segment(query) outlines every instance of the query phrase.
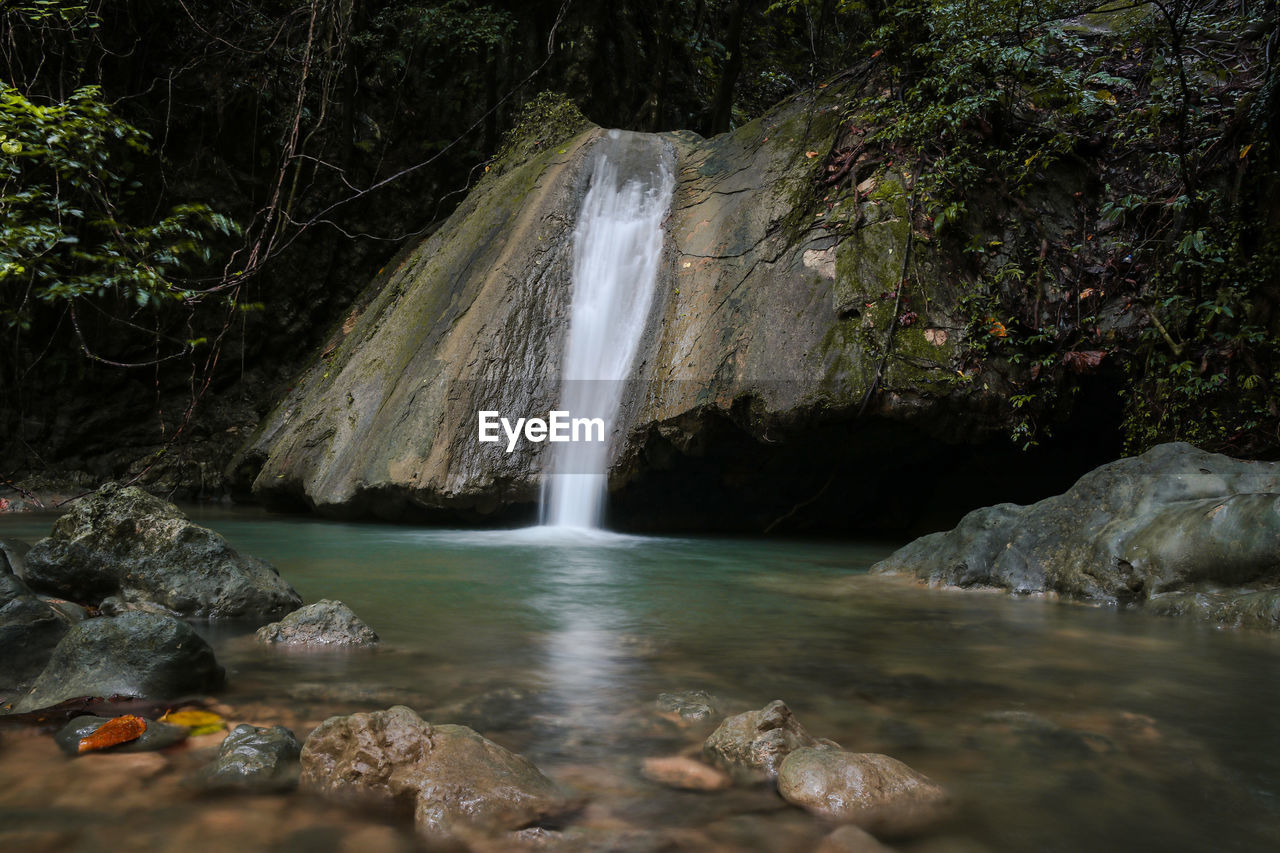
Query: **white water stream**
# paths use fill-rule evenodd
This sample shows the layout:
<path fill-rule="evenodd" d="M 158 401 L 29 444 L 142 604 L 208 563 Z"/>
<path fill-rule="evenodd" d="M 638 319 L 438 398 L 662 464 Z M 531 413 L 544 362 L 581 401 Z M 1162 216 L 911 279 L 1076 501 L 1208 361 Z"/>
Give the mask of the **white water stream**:
<path fill-rule="evenodd" d="M 582 206 L 574 235 L 571 315 L 563 362 L 560 408 L 575 418 L 601 418 L 604 422 L 604 441 L 571 441 L 554 445 L 550 467 L 542 486 L 542 523 L 548 526 L 591 529 L 600 527 L 607 488 L 607 471 L 622 398 L 651 307 L 663 245 L 662 226 L 674 188 L 673 170 L 660 139 L 649 135 L 614 130 L 597 144 L 590 186 Z"/>

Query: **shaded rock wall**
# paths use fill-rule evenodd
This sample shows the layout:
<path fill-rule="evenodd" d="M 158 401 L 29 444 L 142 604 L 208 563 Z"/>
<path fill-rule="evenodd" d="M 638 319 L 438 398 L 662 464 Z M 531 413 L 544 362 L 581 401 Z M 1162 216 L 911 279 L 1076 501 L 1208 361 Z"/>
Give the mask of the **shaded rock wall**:
<path fill-rule="evenodd" d="M 613 524 L 634 527 L 728 527 L 763 530 L 780 521 L 819 517 L 828 528 L 853 521 L 904 528 L 924 500 L 902 471 L 946 467 L 950 444 L 985 441 L 1003 430 L 1008 381 L 996 372 L 957 373 L 965 326 L 956 309 L 957 290 L 924 237 L 911 241 L 907 174 L 883 168 L 838 191 L 819 185 L 825 156 L 846 138 L 838 91 L 815 99 L 798 98 L 733 133 L 707 140 L 685 133 L 649 137 L 651 149 L 675 151 L 678 183 L 667 223 L 665 262 L 612 449 Z M 520 165 L 494 170 L 442 228 L 378 283 L 233 463 L 234 477 L 270 506 L 309 508 L 329 515 L 470 520 L 532 515 L 546 446 L 525 444 L 514 452 L 476 441 L 477 410 L 543 416 L 554 404 L 571 288 L 573 226 L 590 173 L 586 163 L 603 132 L 595 128 Z M 905 271 L 909 287 L 897 294 Z"/>

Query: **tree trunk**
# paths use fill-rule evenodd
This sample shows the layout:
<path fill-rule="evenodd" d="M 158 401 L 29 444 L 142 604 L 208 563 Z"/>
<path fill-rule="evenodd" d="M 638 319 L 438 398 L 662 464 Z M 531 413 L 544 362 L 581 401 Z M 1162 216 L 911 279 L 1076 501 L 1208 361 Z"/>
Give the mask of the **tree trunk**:
<path fill-rule="evenodd" d="M 730 129 L 735 88 L 742 68 L 742 56 L 741 43 L 746 13 L 753 0 L 736 0 L 730 12 L 729 29 L 726 42 L 728 53 L 713 101 L 711 115 L 707 128 L 707 136 L 725 132 Z"/>

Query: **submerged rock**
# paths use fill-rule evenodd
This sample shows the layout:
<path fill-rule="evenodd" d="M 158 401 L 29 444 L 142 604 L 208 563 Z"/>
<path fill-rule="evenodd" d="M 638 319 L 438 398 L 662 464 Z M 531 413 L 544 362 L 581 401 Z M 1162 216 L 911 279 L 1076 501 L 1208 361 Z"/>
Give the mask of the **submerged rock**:
<path fill-rule="evenodd" d="M 206 787 L 216 789 L 288 790 L 297 786 L 300 770 L 301 745 L 290 730 L 280 725 L 267 728 L 243 724 L 236 727 L 221 744 L 217 758 L 198 774 L 198 783 Z"/>
<path fill-rule="evenodd" d="M 824 838 L 814 853 L 893 853 L 892 848 L 888 847 L 867 832 L 854 825 L 845 825 L 835 830 Z"/>
<path fill-rule="evenodd" d="M 1139 604 L 1166 593 L 1203 591 L 1205 587 L 1280 585 L 1280 463 L 1242 461 L 1203 451 L 1184 443 L 1173 443 L 1103 466 L 1084 476 L 1067 493 L 1027 506 L 1005 504 L 973 511 L 953 530 L 919 538 L 871 568 L 876 573 L 909 573 L 935 584 L 1000 587 L 1019 594 L 1050 592 L 1093 602 Z M 1252 601 L 1222 609 L 1197 605 L 1193 599 L 1167 600 L 1164 612 L 1191 612 L 1226 621 L 1276 626 L 1270 593 L 1261 593 Z"/>
<path fill-rule="evenodd" d="M 852 753 L 835 749 L 800 748 L 791 752 L 778 767 L 778 790 L 784 799 L 823 817 L 856 824 L 874 833 L 890 835 L 913 834 L 934 823 L 949 812 L 949 797 L 943 789 L 905 764 L 888 756 L 871 753 Z"/>
<path fill-rule="evenodd" d="M 704 743 L 703 753 L 709 762 L 724 769 L 741 781 L 751 781 L 776 777 L 780 762 L 792 751 L 798 748 L 832 745 L 829 741 L 821 742 L 811 736 L 795 719 L 789 708 L 780 700 L 775 700 L 759 710 L 746 712 L 725 719 Z"/>
<path fill-rule="evenodd" d="M 310 646 L 347 646 L 370 647 L 376 646 L 379 640 L 378 635 L 348 607 L 340 601 L 323 599 L 294 611 L 281 620 L 259 628 L 256 633 L 258 642 Z"/>
<path fill-rule="evenodd" d="M 49 661 L 28 692 L 16 706 L 15 712 L 25 712 L 51 706 L 68 699 L 85 696 L 129 696 L 162 699 L 211 690 L 221 686 L 224 674 L 208 644 L 186 622 L 170 617 L 145 613 L 129 613 L 120 616 L 89 619 L 72 627 L 55 648 Z"/>
<path fill-rule="evenodd" d="M 268 562 L 238 553 L 219 534 L 190 522 L 176 507 L 137 488 L 109 484 L 79 501 L 54 524 L 51 536 L 37 543 L 26 556 L 25 578 L 33 589 L 97 607 L 110 597 L 109 611 L 139 610 L 213 619 L 274 617 L 287 612 L 302 604 L 299 596 Z"/>
<path fill-rule="evenodd" d="M 569 808 L 562 791 L 525 758 L 508 751 L 464 726 L 429 724 L 407 707 L 397 706 L 388 710 L 329 718 L 308 737 L 302 751 L 301 788 L 324 794 L 412 805 L 417 829 L 430 839 L 441 841 L 524 828 Z"/>
<path fill-rule="evenodd" d="M 681 756 L 648 757 L 641 764 L 641 772 L 647 779 L 669 787 L 685 790 L 712 791 L 728 788 L 732 783 L 730 776 L 722 771 L 689 757 Z"/>
<path fill-rule="evenodd" d="M 146 728 L 137 738 L 96 752 L 130 753 L 160 750 L 184 741 L 189 736 L 186 728 L 153 720 L 145 720 Z M 80 740 L 91 735 L 113 718 L 94 716 L 81 716 L 72 720 L 54 735 L 55 742 L 64 753 L 73 756 L 81 754 L 79 750 Z"/>
<path fill-rule="evenodd" d="M 691 690 L 672 693 L 663 693 L 658 696 L 656 704 L 660 710 L 676 714 L 683 720 L 693 722 L 713 719 L 719 712 L 716 699 L 704 690 Z"/>

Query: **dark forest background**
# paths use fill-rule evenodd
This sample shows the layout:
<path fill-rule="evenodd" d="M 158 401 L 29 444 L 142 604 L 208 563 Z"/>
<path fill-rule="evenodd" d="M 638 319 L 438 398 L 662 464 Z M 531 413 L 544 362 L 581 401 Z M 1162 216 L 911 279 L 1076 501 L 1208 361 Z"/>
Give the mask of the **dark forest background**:
<path fill-rule="evenodd" d="M 855 70 L 870 83 L 844 107 L 883 152 L 919 161 L 929 223 L 965 266 L 974 323 L 992 329 L 974 356 L 1037 362 L 1025 420 L 1010 424 L 1015 440 L 1033 443 L 1086 363 L 1107 354 L 1125 403 L 1124 436 L 1133 450 L 1172 437 L 1257 457 L 1280 448 L 1280 290 L 1278 282 L 1276 2 L 1075 2 L 899 0 L 524 0 L 387 0 L 0 0 L 0 478 L 56 469 L 96 478 L 145 475 L 195 494 L 218 489 L 220 465 L 379 270 L 436 228 L 514 138 L 552 134 L 573 106 L 598 125 L 710 135 L 739 127 L 780 101 Z M 1090 173 L 1083 211 L 1118 228 L 1105 253 L 1028 236 L 1026 253 L 990 264 L 974 238 L 979 206 L 1021 217 L 1027 192 L 1057 164 Z M 1129 291 L 1148 319 L 1112 352 L 1101 343 L 1084 346 L 1090 324 L 1052 330 L 1022 316 L 1016 283 L 1043 279 L 1043 266 L 1071 259 L 1081 269 L 1071 286 L 1079 300 L 1095 280 Z"/>

